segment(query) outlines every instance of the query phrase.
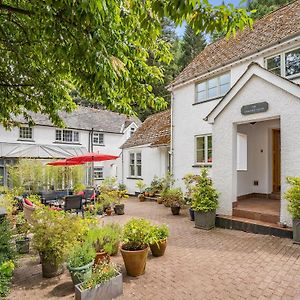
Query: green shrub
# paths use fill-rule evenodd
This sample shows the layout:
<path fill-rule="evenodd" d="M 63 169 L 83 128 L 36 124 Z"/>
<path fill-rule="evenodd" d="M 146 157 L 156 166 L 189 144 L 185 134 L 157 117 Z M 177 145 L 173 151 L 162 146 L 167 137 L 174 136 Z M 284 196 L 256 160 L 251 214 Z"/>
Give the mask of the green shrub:
<path fill-rule="evenodd" d="M 161 224 L 163 225 L 155 225 L 151 226 L 149 242 L 149 244 L 154 244 L 165 239 L 169 236 L 169 229 L 166 224 Z"/>
<path fill-rule="evenodd" d="M 217 209 L 218 205 L 218 198 L 219 194 L 214 188 L 211 180 L 208 176 L 208 172 L 206 168 L 202 169 L 200 177 L 199 176 L 198 181 L 194 188 L 192 193 L 192 197 L 191 208 L 196 212 L 207 212 L 214 211 Z"/>
<path fill-rule="evenodd" d="M 161 195 L 163 199 L 167 206 L 176 207 L 182 207 L 184 204 L 183 193 L 181 189 L 179 188 L 172 188 L 164 191 Z"/>
<path fill-rule="evenodd" d="M 289 202 L 288 206 L 288 210 L 294 219 L 300 219 L 300 178 L 298 177 L 287 177 L 287 183 L 292 187 L 290 187 L 285 194 L 285 199 Z"/>
<path fill-rule="evenodd" d="M 14 266 L 15 268 L 13 261 L 11 260 L 10 260 L 0 263 L 0 299 L 5 298 L 6 296 L 9 292 L 11 280 L 13 274 Z"/>
<path fill-rule="evenodd" d="M 82 242 L 84 243 L 78 242 L 74 247 L 69 254 L 67 262 L 70 267 L 75 268 L 81 267 L 86 265 L 90 263 L 94 260 L 96 253 L 94 248 L 92 244 L 88 242 Z"/>
<path fill-rule="evenodd" d="M 133 218 L 124 225 L 123 232 L 123 241 L 124 243 L 123 248 L 127 250 L 142 250 L 149 242 L 151 229 L 151 225 L 149 221 L 145 219 L 140 218 L 142 219 Z"/>

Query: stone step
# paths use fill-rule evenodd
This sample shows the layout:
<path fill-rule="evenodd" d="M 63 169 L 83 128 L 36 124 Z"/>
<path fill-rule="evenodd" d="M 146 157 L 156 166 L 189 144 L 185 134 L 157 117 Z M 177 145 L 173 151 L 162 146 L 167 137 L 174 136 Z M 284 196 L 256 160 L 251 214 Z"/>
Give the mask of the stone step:
<path fill-rule="evenodd" d="M 273 224 L 279 223 L 280 219 L 279 215 L 266 213 L 262 212 L 253 211 L 253 210 L 242 209 L 238 207 L 234 207 L 236 208 L 233 208 L 233 216 L 238 217 L 250 219 L 260 221 L 271 223 L 275 223 Z"/>
<path fill-rule="evenodd" d="M 293 238 L 293 233 L 292 228 L 289 227 L 285 228 L 277 224 L 266 222 L 244 218 L 233 216 L 217 215 L 216 220 L 216 226 L 221 228 L 237 230 L 243 231 L 251 233 L 276 236 L 284 238 Z"/>
<path fill-rule="evenodd" d="M 269 195 L 269 199 L 276 200 L 280 200 L 281 198 L 281 197 L 280 193 L 272 193 Z"/>

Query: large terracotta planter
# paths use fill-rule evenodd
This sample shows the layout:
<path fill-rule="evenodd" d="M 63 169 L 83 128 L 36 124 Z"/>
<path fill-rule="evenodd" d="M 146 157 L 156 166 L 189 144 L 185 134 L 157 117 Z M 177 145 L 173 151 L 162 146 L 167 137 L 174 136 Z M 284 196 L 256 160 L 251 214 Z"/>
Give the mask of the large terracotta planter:
<path fill-rule="evenodd" d="M 165 252 L 167 245 L 167 240 L 165 239 L 166 240 L 162 240 L 157 243 L 153 244 L 150 245 L 150 248 L 153 256 L 158 257 L 163 256 Z"/>
<path fill-rule="evenodd" d="M 94 262 L 95 265 L 100 264 L 104 261 L 105 261 L 109 262 L 110 260 L 110 258 L 109 254 L 105 253 L 107 252 L 101 251 L 103 252 L 97 252 L 96 255 Z"/>
<path fill-rule="evenodd" d="M 127 273 L 130 276 L 136 277 L 144 274 L 145 272 L 147 258 L 149 246 L 145 246 L 145 248 L 141 250 L 132 251 L 123 249 L 123 245 L 121 248 L 121 252 L 124 262 Z"/>
<path fill-rule="evenodd" d="M 209 230 L 215 227 L 216 212 L 215 211 L 205 212 L 196 212 L 196 211 L 194 212 L 195 218 L 195 227 L 201 229 Z"/>

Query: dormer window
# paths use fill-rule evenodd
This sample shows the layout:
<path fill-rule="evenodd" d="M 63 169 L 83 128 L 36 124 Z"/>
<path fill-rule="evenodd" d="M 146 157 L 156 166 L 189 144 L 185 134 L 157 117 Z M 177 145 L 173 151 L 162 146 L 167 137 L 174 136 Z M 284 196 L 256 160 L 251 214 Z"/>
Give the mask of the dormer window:
<path fill-rule="evenodd" d="M 196 103 L 199 103 L 224 96 L 230 88 L 230 73 L 226 73 L 221 75 L 202 82 L 196 84 Z"/>
<path fill-rule="evenodd" d="M 300 48 L 295 49 L 287 51 L 276 55 L 265 59 L 265 64 L 267 69 L 273 73 L 280 76 L 290 78 L 292 78 L 300 75 Z"/>
<path fill-rule="evenodd" d="M 131 137 L 136 130 L 134 127 L 131 127 L 130 130 L 130 135 Z"/>

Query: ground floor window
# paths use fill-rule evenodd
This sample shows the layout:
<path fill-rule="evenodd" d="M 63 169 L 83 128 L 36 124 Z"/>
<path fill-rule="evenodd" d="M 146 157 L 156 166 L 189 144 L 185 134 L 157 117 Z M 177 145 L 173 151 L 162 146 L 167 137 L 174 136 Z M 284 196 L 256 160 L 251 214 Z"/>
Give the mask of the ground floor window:
<path fill-rule="evenodd" d="M 202 135 L 200 136 L 196 136 L 196 142 L 195 140 L 196 147 L 195 152 L 195 159 L 197 164 L 211 164 L 212 162 L 212 135 Z"/>
<path fill-rule="evenodd" d="M 141 177 L 142 175 L 142 167 L 141 152 L 132 152 L 131 154 L 130 152 L 129 165 L 129 172 L 130 176 L 137 177 Z"/>
<path fill-rule="evenodd" d="M 94 179 L 103 179 L 104 177 L 103 167 L 94 167 Z"/>

